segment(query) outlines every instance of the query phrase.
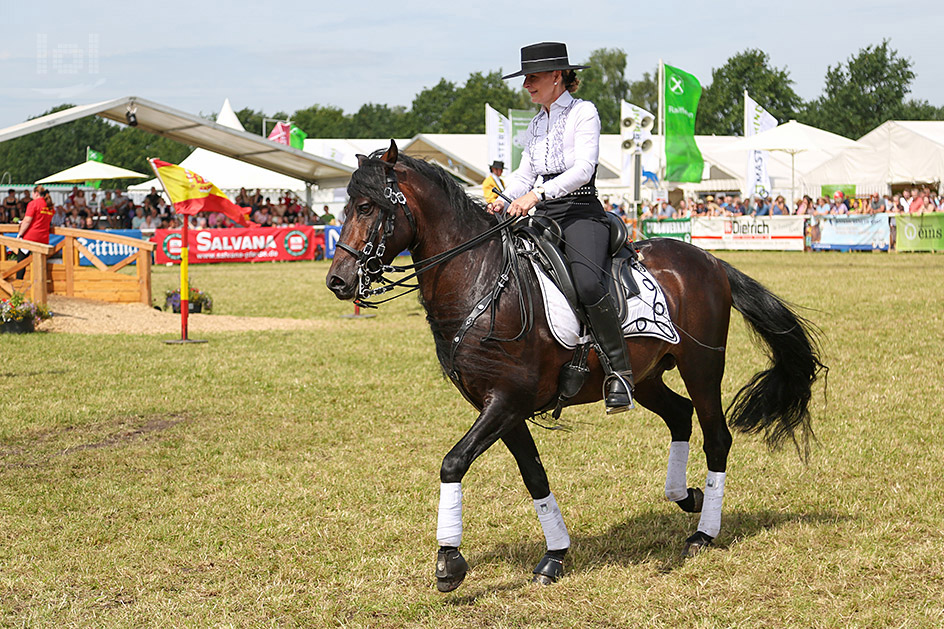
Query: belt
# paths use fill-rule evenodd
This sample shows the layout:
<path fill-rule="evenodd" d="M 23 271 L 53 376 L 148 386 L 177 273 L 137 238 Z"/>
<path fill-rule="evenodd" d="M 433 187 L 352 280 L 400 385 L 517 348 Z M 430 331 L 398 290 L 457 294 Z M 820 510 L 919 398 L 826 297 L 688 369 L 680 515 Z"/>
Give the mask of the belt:
<path fill-rule="evenodd" d="M 595 172 L 588 183 L 573 191 L 559 197 L 557 198 L 563 198 L 571 196 L 597 196 L 597 190 L 595 187 Z M 546 184 L 561 174 L 562 173 L 554 173 L 542 175 L 542 183 Z"/>

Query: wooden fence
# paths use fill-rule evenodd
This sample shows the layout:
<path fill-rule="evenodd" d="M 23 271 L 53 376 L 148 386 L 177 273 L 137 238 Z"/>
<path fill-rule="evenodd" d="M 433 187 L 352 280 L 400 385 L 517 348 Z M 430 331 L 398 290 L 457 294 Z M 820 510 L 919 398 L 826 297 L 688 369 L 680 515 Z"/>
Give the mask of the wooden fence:
<path fill-rule="evenodd" d="M 64 236 L 63 240 L 53 247 L 10 237 L 17 232 L 17 225 L 0 225 L 0 297 L 9 297 L 14 290 L 28 295 L 32 301 L 45 304 L 49 293 L 111 302 L 151 304 L 151 262 L 155 244 L 148 241 L 104 232 L 60 227 L 52 228 L 51 234 Z M 80 239 L 104 241 L 131 247 L 134 252 L 109 267 L 82 243 Z M 29 257 L 17 263 L 15 254 L 8 257 L 7 246 L 14 250 L 27 249 L 32 253 Z M 118 271 L 136 261 L 136 273 L 132 275 Z M 79 264 L 80 252 L 92 263 L 93 267 L 84 267 Z M 25 277 L 16 281 L 15 274 L 25 268 Z M 49 258 L 62 251 L 62 262 Z M 45 278 L 45 282 L 33 280 L 41 277 Z"/>

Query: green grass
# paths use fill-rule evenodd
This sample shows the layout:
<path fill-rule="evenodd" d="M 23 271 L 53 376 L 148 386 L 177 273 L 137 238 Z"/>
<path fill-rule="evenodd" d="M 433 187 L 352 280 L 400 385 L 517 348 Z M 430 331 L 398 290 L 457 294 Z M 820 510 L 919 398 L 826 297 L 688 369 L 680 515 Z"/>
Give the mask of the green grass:
<path fill-rule="evenodd" d="M 823 329 L 829 389 L 816 388 L 813 423 L 819 440 L 806 466 L 789 449 L 771 455 L 757 438 L 737 434 L 729 461 L 724 520 L 716 548 L 684 563 L 678 554 L 698 520 L 661 499 L 669 437 L 661 420 L 644 410 L 606 418 L 600 404 L 566 411 L 575 433 L 533 431 L 573 539 L 566 578 L 549 589 L 528 585 L 530 571 L 543 552 L 543 536 L 513 461 L 501 446 L 480 457 L 464 481 L 464 551 L 473 568 L 457 592 L 441 596 L 433 586 L 439 462 L 476 416 L 440 372 L 421 309 L 412 296 L 385 305 L 374 320 L 341 319 L 353 309 L 323 289 L 327 263 L 192 266 L 193 283 L 212 293 L 218 314 L 323 319 L 331 330 L 210 334 L 206 345 L 168 346 L 158 336 L 41 334 L 0 337 L 0 625 L 23 626 L 567 627 L 572 626 L 798 627 L 936 627 L 944 624 L 944 562 L 940 548 L 944 445 L 941 312 L 944 301 L 944 258 L 932 255 L 725 253 L 721 256 L 798 305 Z M 738 317 L 734 317 L 724 387 L 726 401 L 765 360 Z M 700 434 L 695 430 L 689 484 L 705 481 Z M 154 269 L 155 296 L 176 283 L 176 269 Z M 677 390 L 681 383 L 674 371 L 667 379 Z"/>

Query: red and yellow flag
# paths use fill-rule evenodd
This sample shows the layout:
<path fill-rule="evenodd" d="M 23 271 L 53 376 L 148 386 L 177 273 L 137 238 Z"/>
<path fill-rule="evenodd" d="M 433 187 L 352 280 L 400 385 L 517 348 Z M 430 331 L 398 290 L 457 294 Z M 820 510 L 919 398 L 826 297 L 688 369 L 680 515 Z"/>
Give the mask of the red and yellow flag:
<path fill-rule="evenodd" d="M 243 226 L 253 225 L 249 218 L 250 209 L 235 204 L 215 185 L 199 175 L 180 166 L 156 159 L 150 161 L 178 214 L 192 215 L 202 212 L 219 212 Z"/>

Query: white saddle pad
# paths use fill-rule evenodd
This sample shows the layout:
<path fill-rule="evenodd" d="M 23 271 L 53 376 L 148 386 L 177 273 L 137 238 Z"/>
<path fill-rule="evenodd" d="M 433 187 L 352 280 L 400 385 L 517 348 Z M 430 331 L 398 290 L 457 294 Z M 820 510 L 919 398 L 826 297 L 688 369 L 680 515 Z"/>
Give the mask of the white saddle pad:
<path fill-rule="evenodd" d="M 662 289 L 648 270 L 634 266 L 632 270 L 633 276 L 640 290 L 640 294 L 628 300 L 626 315 L 622 322 L 624 337 L 639 336 L 647 336 L 661 339 L 673 344 L 678 343 L 680 338 L 676 329 L 669 316 L 667 305 Z M 558 343 L 569 349 L 575 348 L 581 339 L 581 326 L 575 314 L 561 291 L 533 260 L 532 265 L 539 280 L 545 310 L 550 328 Z"/>

